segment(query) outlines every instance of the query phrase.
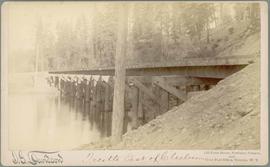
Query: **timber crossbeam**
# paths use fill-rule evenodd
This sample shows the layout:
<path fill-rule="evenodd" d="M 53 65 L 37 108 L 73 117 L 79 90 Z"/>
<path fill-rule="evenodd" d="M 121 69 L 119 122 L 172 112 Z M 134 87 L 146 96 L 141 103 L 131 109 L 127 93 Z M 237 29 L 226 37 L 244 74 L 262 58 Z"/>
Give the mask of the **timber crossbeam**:
<path fill-rule="evenodd" d="M 180 61 L 170 62 L 148 63 L 141 64 L 137 65 L 131 65 L 127 64 L 125 65 L 126 71 L 126 76 L 158 76 L 179 75 L 196 77 L 217 78 L 224 78 L 240 70 L 247 65 L 253 62 L 254 58 L 248 57 L 238 57 L 230 58 L 232 57 L 220 58 L 213 57 L 211 58 L 187 58 Z M 70 74 L 95 75 L 114 76 L 115 71 L 114 67 L 94 67 L 87 69 L 72 69 L 64 70 L 66 69 L 60 70 L 50 71 L 49 74 Z"/>

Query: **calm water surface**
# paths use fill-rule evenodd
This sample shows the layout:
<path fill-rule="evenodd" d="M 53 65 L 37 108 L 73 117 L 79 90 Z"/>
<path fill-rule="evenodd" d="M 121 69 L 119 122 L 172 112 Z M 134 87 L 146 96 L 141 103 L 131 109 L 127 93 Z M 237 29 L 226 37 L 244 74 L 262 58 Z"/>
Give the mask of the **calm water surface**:
<path fill-rule="evenodd" d="M 9 148 L 16 150 L 68 150 L 73 149 L 81 145 L 96 141 L 103 137 L 110 135 L 111 121 L 111 112 L 102 112 L 90 111 L 90 104 L 73 99 L 60 99 L 57 94 L 41 93 L 30 94 L 22 93 L 14 93 L 9 95 Z"/>

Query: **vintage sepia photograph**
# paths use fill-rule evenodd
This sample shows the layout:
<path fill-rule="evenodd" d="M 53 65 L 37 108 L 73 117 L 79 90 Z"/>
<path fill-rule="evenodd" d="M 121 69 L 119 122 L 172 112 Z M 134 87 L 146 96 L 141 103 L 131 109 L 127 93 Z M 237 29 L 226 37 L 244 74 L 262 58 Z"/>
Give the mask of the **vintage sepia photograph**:
<path fill-rule="evenodd" d="M 268 163 L 268 52 L 267 3 L 256 1 L 228 1 L 224 2 L 212 1 L 90 1 L 77 2 L 73 1 L 24 1 L 12 2 L 5 1 L 1 7 L 1 164 L 8 165 L 111 165 L 174 165 L 193 164 L 252 165 Z"/>

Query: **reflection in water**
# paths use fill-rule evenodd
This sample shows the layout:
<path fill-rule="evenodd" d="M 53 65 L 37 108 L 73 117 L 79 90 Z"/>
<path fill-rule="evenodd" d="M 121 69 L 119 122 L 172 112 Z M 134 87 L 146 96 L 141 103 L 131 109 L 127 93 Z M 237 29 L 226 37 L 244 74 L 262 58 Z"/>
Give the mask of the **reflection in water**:
<path fill-rule="evenodd" d="M 99 140 L 104 137 L 110 136 L 111 130 L 111 122 L 112 112 L 98 111 L 98 109 L 92 102 L 70 97 L 62 97 L 51 94 L 9 94 L 9 145 L 10 149 L 21 150 L 60 150 L 68 150 L 73 149 L 83 144 L 84 144 Z"/>
<path fill-rule="evenodd" d="M 86 101 L 72 97 L 62 97 L 61 100 L 61 105 L 59 106 L 65 105 L 69 106 L 69 111 L 75 111 L 75 117 L 76 121 L 78 119 L 78 115 L 80 115 L 82 121 L 87 121 L 91 124 L 89 126 L 90 130 L 91 130 L 95 129 L 99 131 L 100 135 L 100 137 L 106 137 L 110 136 L 111 128 L 111 122 L 112 112 L 106 112 L 99 109 L 101 108 L 96 107 L 93 103 L 92 101 Z"/>

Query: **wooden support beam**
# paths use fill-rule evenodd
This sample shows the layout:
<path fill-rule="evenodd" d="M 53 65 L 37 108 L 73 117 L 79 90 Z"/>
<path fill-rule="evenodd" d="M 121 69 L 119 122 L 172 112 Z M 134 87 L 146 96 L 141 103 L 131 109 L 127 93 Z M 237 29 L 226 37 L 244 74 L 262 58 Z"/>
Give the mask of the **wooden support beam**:
<path fill-rule="evenodd" d="M 163 89 L 161 87 L 160 89 L 160 100 L 163 105 L 163 106 L 160 107 L 160 108 L 161 113 L 165 113 L 164 112 L 168 111 L 169 107 L 169 93 Z"/>
<path fill-rule="evenodd" d="M 194 82 L 191 84 L 197 85 L 201 84 L 210 85 L 216 85 L 220 80 L 221 82 L 221 79 L 211 78 L 202 78 L 196 77 L 198 78 L 193 78 L 193 80 L 197 81 L 196 80 L 201 82 L 202 83 L 197 82 L 198 83 Z"/>
<path fill-rule="evenodd" d="M 183 101 L 186 101 L 187 98 L 185 92 L 184 92 L 173 87 L 169 85 L 168 85 L 164 79 L 160 77 L 161 78 L 155 78 L 154 83 L 162 88 L 171 94 L 175 96 Z"/>
<path fill-rule="evenodd" d="M 186 85 L 188 83 L 189 79 L 187 77 L 183 76 L 162 76 L 163 79 L 170 85 L 174 86 L 181 85 Z M 154 76 L 152 77 L 153 81 L 159 80 L 157 79 L 161 78 L 161 76 Z"/>
<path fill-rule="evenodd" d="M 159 111 L 157 110 L 156 106 L 151 105 L 145 101 L 142 101 L 142 106 L 143 106 L 145 107 L 147 112 L 145 112 L 145 118 L 147 122 L 150 120 L 154 119 L 158 114 L 157 112 Z"/>
<path fill-rule="evenodd" d="M 64 83 L 63 79 L 59 78 L 59 84 L 58 88 L 60 92 L 60 95 L 62 98 L 63 94 L 63 87 L 64 89 L 63 85 L 63 81 Z"/>
<path fill-rule="evenodd" d="M 113 105 L 112 126 L 112 143 L 115 144 L 119 143 L 122 139 L 123 130 L 124 118 L 124 106 L 125 84 L 126 73 L 125 64 L 126 47 L 127 41 L 127 28 L 128 22 L 127 18 L 128 10 L 128 6 L 124 6 L 123 4 L 119 4 L 118 15 L 119 13 L 118 27 L 117 42 L 116 47 L 115 68 L 115 79 L 114 90 Z"/>
<path fill-rule="evenodd" d="M 71 81 L 71 97 L 74 98 L 75 98 L 76 94 L 76 88 L 75 81 Z"/>
<path fill-rule="evenodd" d="M 97 111 L 99 112 L 103 112 L 104 111 L 104 107 L 102 103 L 102 99 L 104 95 L 102 93 L 103 83 L 101 82 L 103 82 L 101 77 L 100 77 L 96 84 L 96 98 L 97 102 L 96 100 L 97 104 L 96 102 L 97 107 Z"/>
<path fill-rule="evenodd" d="M 139 124 L 138 119 L 138 115 L 139 99 L 139 89 L 136 87 L 132 87 L 131 90 L 131 92 L 130 92 L 132 96 L 131 103 L 132 103 L 131 114 L 131 125 L 132 129 L 134 129 L 138 128 Z"/>
<path fill-rule="evenodd" d="M 87 81 L 88 80 L 84 79 L 81 81 L 82 87 L 82 97 L 85 102 L 86 100 L 86 93 L 87 89 L 86 91 L 88 84 L 87 86 Z"/>
<path fill-rule="evenodd" d="M 59 83 L 58 82 L 59 80 L 57 76 L 54 76 L 53 79 L 54 84 L 53 82 L 55 88 L 58 88 Z"/>
<path fill-rule="evenodd" d="M 140 81 L 133 77 L 130 77 L 129 80 L 129 82 L 131 82 L 138 88 L 139 88 L 140 91 L 144 93 L 142 94 L 146 94 L 149 98 L 150 97 L 153 102 L 159 106 L 157 106 L 153 107 L 157 109 L 155 109 L 157 113 L 158 111 L 158 109 L 156 107 L 166 108 L 167 107 L 166 104 L 164 104 L 160 102 L 160 98 L 158 97 L 150 90 L 153 90 L 147 87 L 142 83 Z"/>
<path fill-rule="evenodd" d="M 114 88 L 114 83 L 112 82 L 106 82 L 107 86 L 108 84 L 110 88 Z M 131 87 L 130 89 L 129 84 L 128 86 L 126 82 L 125 87 L 126 92 L 127 91 L 131 91 Z"/>
<path fill-rule="evenodd" d="M 139 92 L 138 107 L 138 112 L 139 124 L 141 125 L 145 123 L 143 109 L 142 102 L 143 104 L 143 94 L 144 94 L 139 88 Z"/>
<path fill-rule="evenodd" d="M 153 93 L 153 92 L 149 90 L 150 89 L 145 86 L 145 85 L 135 78 L 131 77 L 133 78 L 129 78 L 129 82 L 131 82 L 137 87 L 151 98 L 155 102 L 159 104 L 159 102 L 158 102 L 156 97 Z"/>
<path fill-rule="evenodd" d="M 195 85 L 199 85 L 203 84 L 210 85 L 214 85 L 218 83 L 221 79 L 211 78 L 205 78 L 191 77 L 187 77 L 179 75 L 180 76 L 162 76 L 167 83 L 168 85 L 175 86 L 186 85 L 184 86 Z M 155 76 L 154 75 L 153 80 L 157 80 L 161 77 L 159 76 Z"/>
<path fill-rule="evenodd" d="M 104 103 L 105 107 L 104 108 L 105 112 L 109 112 L 110 108 L 110 93 L 109 95 L 110 91 L 109 93 L 110 86 L 108 84 L 104 83 L 103 86 L 104 84 L 105 92 L 105 103 L 104 101 L 105 105 Z"/>
<path fill-rule="evenodd" d="M 193 65 L 195 66 L 179 66 L 157 67 L 159 66 L 152 67 L 148 67 L 141 65 L 143 66 L 137 67 L 131 67 L 127 68 L 126 73 L 127 76 L 165 76 L 174 75 L 172 76 L 178 75 L 195 77 L 208 78 L 212 78 L 221 79 L 225 78 L 230 75 L 243 69 L 246 65 L 227 65 L 199 66 Z M 105 68 L 90 69 L 84 70 L 71 70 L 53 71 L 48 72 L 51 74 L 75 74 L 96 75 L 100 75 L 113 76 L 115 71 L 115 67 L 109 67 Z"/>
<path fill-rule="evenodd" d="M 90 101 L 90 82 L 86 83 L 88 82 L 86 80 L 85 87 L 85 101 L 88 102 Z"/>
<path fill-rule="evenodd" d="M 95 87 L 94 82 L 96 82 L 92 79 L 91 79 L 89 84 L 90 86 L 90 114 L 89 112 L 90 117 L 89 117 L 91 125 L 91 128 L 93 128 L 94 124 L 94 115 L 96 110 L 95 105 L 95 98 L 96 100 L 95 95 Z"/>

